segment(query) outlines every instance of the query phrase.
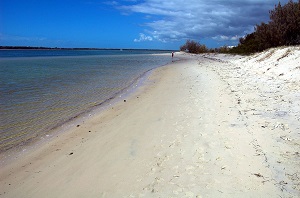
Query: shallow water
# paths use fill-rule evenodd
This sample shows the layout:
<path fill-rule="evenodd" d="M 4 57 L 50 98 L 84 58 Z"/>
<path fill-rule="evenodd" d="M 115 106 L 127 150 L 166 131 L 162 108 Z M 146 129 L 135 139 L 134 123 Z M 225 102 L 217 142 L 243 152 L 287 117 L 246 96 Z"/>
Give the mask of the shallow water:
<path fill-rule="evenodd" d="M 145 72 L 156 67 L 166 64 L 172 60 L 170 54 L 161 55 L 151 54 L 147 51 L 144 53 L 131 51 L 126 53 L 105 51 L 99 52 L 96 56 L 94 51 L 91 51 L 92 56 L 86 52 L 77 51 L 78 56 L 74 56 L 75 51 L 63 53 L 56 55 L 49 55 L 48 51 L 42 50 L 46 55 L 42 56 L 43 52 L 38 50 L 32 51 L 29 50 L 24 53 L 17 52 L 16 57 L 0 55 L 0 97 L 0 151 L 4 151 L 23 144 L 36 137 L 47 134 L 50 130 L 89 110 L 115 95 L 130 85 Z"/>

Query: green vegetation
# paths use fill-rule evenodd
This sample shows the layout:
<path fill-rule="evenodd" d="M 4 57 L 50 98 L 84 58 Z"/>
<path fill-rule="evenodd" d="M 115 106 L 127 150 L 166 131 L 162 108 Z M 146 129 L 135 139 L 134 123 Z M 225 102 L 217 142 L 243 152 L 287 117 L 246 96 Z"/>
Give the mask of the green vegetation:
<path fill-rule="evenodd" d="M 188 40 L 185 45 L 181 46 L 180 50 L 184 51 L 187 50 L 191 53 L 219 52 L 222 53 L 247 54 L 263 51 L 263 50 L 274 47 L 296 45 L 300 45 L 300 0 L 298 2 L 294 2 L 290 0 L 287 4 L 283 6 L 279 3 L 275 6 L 274 10 L 269 11 L 270 16 L 270 21 L 267 23 L 261 23 L 260 25 L 256 25 L 254 33 L 248 34 L 244 37 L 240 38 L 238 46 L 231 48 L 226 47 L 217 48 L 219 49 L 207 50 L 206 45 L 202 45 L 193 41 Z"/>
<path fill-rule="evenodd" d="M 240 38 L 240 42 L 238 46 L 230 50 L 230 53 L 248 54 L 250 53 L 259 52 L 269 48 L 281 46 L 300 45 L 300 0 L 298 3 L 291 0 L 285 5 L 281 7 L 281 4 L 275 5 L 275 9 L 270 11 L 270 19 L 269 23 L 261 23 L 260 25 L 256 25 L 255 32 L 247 35 L 243 38 Z"/>
<path fill-rule="evenodd" d="M 185 44 L 180 47 L 180 51 L 186 51 L 190 53 L 198 54 L 200 53 L 204 53 L 208 52 L 208 50 L 206 46 L 199 43 L 191 40 L 187 40 Z"/>

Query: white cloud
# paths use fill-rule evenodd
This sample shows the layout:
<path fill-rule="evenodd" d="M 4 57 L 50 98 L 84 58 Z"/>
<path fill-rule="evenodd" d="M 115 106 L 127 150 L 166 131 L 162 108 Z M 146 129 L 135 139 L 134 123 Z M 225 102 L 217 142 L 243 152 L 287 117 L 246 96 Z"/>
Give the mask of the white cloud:
<path fill-rule="evenodd" d="M 215 36 L 211 38 L 218 41 L 238 41 L 240 37 L 243 37 L 241 36 L 237 36 L 239 35 L 232 36 L 218 35 L 219 36 Z"/>
<path fill-rule="evenodd" d="M 146 36 L 145 34 L 141 33 L 140 32 L 139 37 L 138 39 L 134 39 L 134 42 L 151 41 L 154 39 L 150 36 Z"/>
<path fill-rule="evenodd" d="M 267 0 L 269 1 L 258 0 L 184 0 L 186 1 L 178 0 L 167 1 L 163 0 L 146 0 L 142 1 L 131 2 L 130 4 L 121 1 L 120 5 L 118 7 L 122 12 L 131 13 L 138 13 L 146 15 L 148 20 L 154 15 L 153 20 L 145 23 L 147 33 L 155 39 L 165 42 L 186 39 L 193 39 L 212 38 L 231 41 L 237 41 L 238 39 L 235 35 L 244 35 L 251 32 L 250 30 L 257 24 L 263 21 L 267 21 L 269 17 L 268 11 L 274 8 L 274 5 L 278 3 L 278 0 Z M 146 39 L 141 36 L 135 41 L 138 42 Z M 283 0 L 282 4 L 287 2 L 289 0 Z"/>

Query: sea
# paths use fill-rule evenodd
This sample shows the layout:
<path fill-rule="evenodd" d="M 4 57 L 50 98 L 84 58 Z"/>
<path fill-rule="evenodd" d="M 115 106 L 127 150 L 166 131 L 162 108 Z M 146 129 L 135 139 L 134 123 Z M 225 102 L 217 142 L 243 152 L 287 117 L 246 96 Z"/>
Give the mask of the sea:
<path fill-rule="evenodd" d="M 0 153 L 4 152 L 14 148 L 22 147 L 30 142 L 46 136 L 54 129 L 91 110 L 102 105 L 109 100 L 117 97 L 126 91 L 153 69 L 167 64 L 172 61 L 171 52 L 167 51 L 141 50 L 0 50 Z"/>

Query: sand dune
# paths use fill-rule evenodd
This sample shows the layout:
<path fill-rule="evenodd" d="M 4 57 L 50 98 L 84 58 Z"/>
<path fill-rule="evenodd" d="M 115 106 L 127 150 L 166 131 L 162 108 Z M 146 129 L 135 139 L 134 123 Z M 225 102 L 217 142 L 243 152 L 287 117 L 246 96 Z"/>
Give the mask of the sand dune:
<path fill-rule="evenodd" d="M 247 57 L 223 55 L 192 55 L 177 53 L 181 60 L 155 70 L 149 77 L 146 84 L 131 96 L 100 113 L 94 115 L 84 122 L 76 123 L 69 130 L 45 145 L 2 166 L 0 170 L 0 197 L 232 197 L 300 197 L 299 176 L 300 158 L 299 121 L 300 117 L 299 70 L 299 48 L 282 48 Z"/>
<path fill-rule="evenodd" d="M 222 68 L 218 67 L 212 67 L 228 85 L 231 92 L 238 104 L 237 108 L 244 119 L 248 129 L 253 135 L 253 145 L 256 149 L 258 156 L 262 156 L 265 165 L 273 174 L 268 176 L 270 181 L 280 188 L 284 197 L 300 197 L 300 137 L 299 135 L 300 121 L 300 47 L 283 47 L 272 49 L 246 57 L 234 57 L 223 55 L 218 55 L 210 58 L 216 61 L 220 61 L 224 64 Z"/>

